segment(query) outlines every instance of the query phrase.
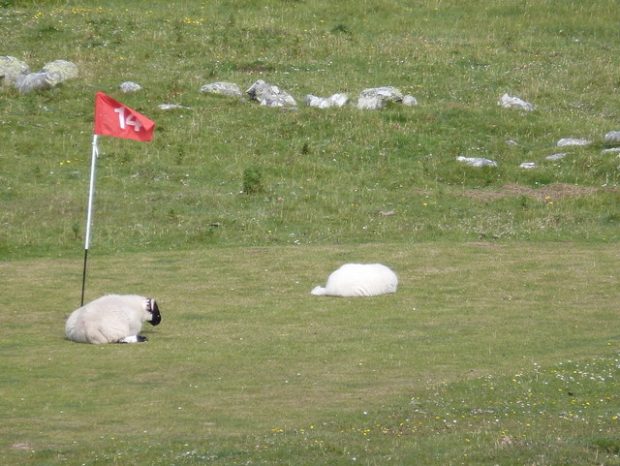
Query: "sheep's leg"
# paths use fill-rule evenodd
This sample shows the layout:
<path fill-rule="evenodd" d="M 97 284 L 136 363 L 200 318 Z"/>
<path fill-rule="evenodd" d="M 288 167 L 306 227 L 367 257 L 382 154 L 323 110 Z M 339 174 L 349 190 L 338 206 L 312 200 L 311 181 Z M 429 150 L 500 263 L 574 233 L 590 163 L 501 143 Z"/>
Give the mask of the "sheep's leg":
<path fill-rule="evenodd" d="M 121 339 L 116 343 L 139 343 L 148 341 L 147 337 L 146 337 L 139 335 L 134 335 L 132 336 L 125 337 Z"/>
<path fill-rule="evenodd" d="M 88 328 L 86 333 L 88 342 L 94 344 L 104 344 L 109 342 L 109 340 L 105 334 L 101 330 L 100 327 Z"/>

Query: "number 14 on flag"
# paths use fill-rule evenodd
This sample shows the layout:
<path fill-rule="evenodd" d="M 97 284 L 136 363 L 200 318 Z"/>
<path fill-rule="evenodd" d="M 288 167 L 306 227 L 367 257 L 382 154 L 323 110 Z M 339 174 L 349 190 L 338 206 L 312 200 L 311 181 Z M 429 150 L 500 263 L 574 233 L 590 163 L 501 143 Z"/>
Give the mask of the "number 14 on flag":
<path fill-rule="evenodd" d="M 102 92 L 96 93 L 95 110 L 94 135 L 105 135 L 120 138 L 132 139 L 144 142 L 152 140 L 155 123 L 145 116 L 136 111 L 113 99 Z"/>
<path fill-rule="evenodd" d="M 126 114 L 126 107 L 119 107 L 114 109 L 114 112 L 118 114 L 119 123 L 119 127 L 123 130 L 128 126 L 133 126 L 135 132 L 139 132 L 142 127 L 139 120 L 135 119 L 134 115 L 130 113 Z"/>

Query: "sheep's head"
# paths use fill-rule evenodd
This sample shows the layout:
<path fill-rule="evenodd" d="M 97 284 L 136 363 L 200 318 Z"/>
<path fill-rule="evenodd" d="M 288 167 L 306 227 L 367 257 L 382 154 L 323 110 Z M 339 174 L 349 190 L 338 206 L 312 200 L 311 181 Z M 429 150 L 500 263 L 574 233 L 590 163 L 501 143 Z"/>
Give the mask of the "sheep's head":
<path fill-rule="evenodd" d="M 146 319 L 154 326 L 158 325 L 161 321 L 161 315 L 156 301 L 152 298 L 148 298 L 146 305 L 146 310 L 150 317 Z"/>

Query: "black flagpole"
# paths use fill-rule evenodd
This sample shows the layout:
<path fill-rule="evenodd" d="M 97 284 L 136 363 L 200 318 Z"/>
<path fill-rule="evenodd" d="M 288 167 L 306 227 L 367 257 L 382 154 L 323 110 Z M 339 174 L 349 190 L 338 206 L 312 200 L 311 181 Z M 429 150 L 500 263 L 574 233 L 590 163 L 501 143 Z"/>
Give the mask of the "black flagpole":
<path fill-rule="evenodd" d="M 85 249 L 84 252 L 83 272 L 82 281 L 82 287 L 81 296 L 80 307 L 82 307 L 84 303 L 85 285 L 86 279 L 87 263 L 88 249 Z"/>

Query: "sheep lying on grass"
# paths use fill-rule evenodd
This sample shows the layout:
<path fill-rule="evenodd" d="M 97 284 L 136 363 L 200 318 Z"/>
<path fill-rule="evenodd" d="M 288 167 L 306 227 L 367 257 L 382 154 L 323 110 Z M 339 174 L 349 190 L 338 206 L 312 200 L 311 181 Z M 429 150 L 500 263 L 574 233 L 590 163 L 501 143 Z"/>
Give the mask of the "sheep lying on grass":
<path fill-rule="evenodd" d="M 329 275 L 326 286 L 325 287 L 317 286 L 311 292 L 312 295 L 323 296 L 339 296 L 343 297 L 372 296 L 395 292 L 397 287 L 398 279 L 395 273 L 391 269 L 384 265 L 380 264 L 345 264 Z"/>
<path fill-rule="evenodd" d="M 65 329 L 66 337 L 76 342 L 97 344 L 112 343 L 128 343 L 145 342 L 147 338 L 138 334 L 144 322 L 148 321 L 154 326 L 161 322 L 161 315 L 156 301 L 150 298 L 134 295 L 107 295 L 92 301 L 74 311 L 66 321 Z"/>

